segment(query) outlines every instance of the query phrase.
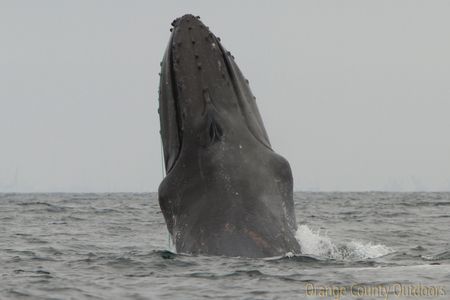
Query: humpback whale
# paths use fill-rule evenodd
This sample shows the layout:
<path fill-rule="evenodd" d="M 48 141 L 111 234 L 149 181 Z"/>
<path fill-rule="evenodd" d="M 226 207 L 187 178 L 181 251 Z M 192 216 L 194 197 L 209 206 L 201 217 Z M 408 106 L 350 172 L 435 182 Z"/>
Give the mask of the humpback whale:
<path fill-rule="evenodd" d="M 289 252 L 300 253 L 300 246 L 295 238 L 296 224 L 293 197 L 293 178 L 288 161 L 273 150 L 248 82 L 236 64 L 232 55 L 225 49 L 220 40 L 194 15 L 185 15 L 173 21 L 170 39 L 161 64 L 159 99 L 159 111 L 164 160 L 166 174 L 158 189 L 159 204 L 177 252 L 198 255 L 210 255 L 252 257 L 267 257 L 283 255 Z"/>

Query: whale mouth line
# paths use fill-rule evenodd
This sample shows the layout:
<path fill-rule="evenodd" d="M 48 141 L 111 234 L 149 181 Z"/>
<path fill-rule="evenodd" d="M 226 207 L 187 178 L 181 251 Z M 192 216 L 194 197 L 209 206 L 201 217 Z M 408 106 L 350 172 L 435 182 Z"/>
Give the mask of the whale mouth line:
<path fill-rule="evenodd" d="M 170 63 L 169 72 L 169 77 L 170 85 L 172 93 L 174 100 L 173 102 L 175 107 L 175 117 L 177 130 L 178 146 L 178 150 L 172 164 L 171 164 L 170 168 L 165 171 L 167 175 L 173 169 L 177 162 L 180 156 L 183 143 L 183 128 L 182 113 L 180 107 L 180 103 L 179 105 L 180 98 L 178 90 L 178 84 L 176 78 L 174 53 L 172 49 L 173 45 L 174 37 L 173 33 L 169 42 L 170 49 L 169 47 L 169 65 Z"/>

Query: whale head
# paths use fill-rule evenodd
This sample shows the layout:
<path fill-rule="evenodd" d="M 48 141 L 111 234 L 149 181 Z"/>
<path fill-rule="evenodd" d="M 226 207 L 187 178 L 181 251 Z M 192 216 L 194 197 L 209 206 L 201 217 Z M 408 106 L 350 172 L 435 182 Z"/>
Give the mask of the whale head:
<path fill-rule="evenodd" d="M 234 61 L 234 57 L 222 45 L 219 38 L 214 35 L 198 18 L 191 15 L 186 15 L 174 21 L 171 37 L 163 59 L 160 84 L 160 115 L 162 136 L 166 169 L 168 173 L 174 165 L 181 151 L 183 144 L 193 144 L 203 147 L 207 147 L 221 140 L 232 134 L 233 129 L 237 127 L 241 130 L 240 123 L 244 123 L 247 131 L 264 146 L 270 148 L 270 143 L 253 95 L 249 87 L 248 80 L 244 77 Z"/>

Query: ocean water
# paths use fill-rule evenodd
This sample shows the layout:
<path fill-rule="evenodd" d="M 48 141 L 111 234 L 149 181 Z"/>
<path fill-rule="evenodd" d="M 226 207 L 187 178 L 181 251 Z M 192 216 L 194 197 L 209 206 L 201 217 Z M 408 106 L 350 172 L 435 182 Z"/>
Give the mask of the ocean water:
<path fill-rule="evenodd" d="M 390 193 L 378 192 L 356 193 L 317 193 L 301 192 L 295 194 L 295 207 L 299 227 L 296 235 L 305 253 L 296 256 L 289 253 L 283 257 L 259 259 L 194 256 L 175 254 L 169 243 L 168 236 L 155 194 L 0 194 L 0 299 L 450 299 L 450 193 Z"/>

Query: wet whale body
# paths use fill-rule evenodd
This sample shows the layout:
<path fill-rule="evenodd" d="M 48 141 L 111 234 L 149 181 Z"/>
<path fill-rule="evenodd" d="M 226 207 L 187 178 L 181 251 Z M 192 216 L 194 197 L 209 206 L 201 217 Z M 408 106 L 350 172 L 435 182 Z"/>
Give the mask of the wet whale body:
<path fill-rule="evenodd" d="M 161 64 L 159 104 L 159 111 L 166 175 L 159 187 L 159 203 L 177 252 L 193 254 L 251 257 L 266 257 L 283 255 L 289 252 L 300 253 L 300 246 L 295 238 L 296 224 L 293 199 L 293 179 L 288 161 L 273 151 L 254 97 L 245 78 L 236 64 L 232 55 L 222 45 L 219 39 L 197 17 L 186 15 L 172 22 L 171 36 Z"/>

